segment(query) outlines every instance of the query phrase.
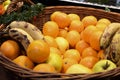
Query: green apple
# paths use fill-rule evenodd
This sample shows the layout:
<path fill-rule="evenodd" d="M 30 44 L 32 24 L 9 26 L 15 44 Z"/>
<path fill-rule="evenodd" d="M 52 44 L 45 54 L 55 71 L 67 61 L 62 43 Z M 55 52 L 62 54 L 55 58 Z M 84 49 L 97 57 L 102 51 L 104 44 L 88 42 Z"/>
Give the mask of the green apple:
<path fill-rule="evenodd" d="M 77 74 L 82 73 L 92 73 L 92 70 L 86 67 L 81 64 L 74 64 L 68 68 L 65 73 L 70 74 L 74 74 L 74 73 L 76 74 L 79 73 Z"/>
<path fill-rule="evenodd" d="M 50 53 L 50 55 L 47 61 L 47 63 L 53 65 L 58 73 L 59 72 L 60 72 L 62 68 L 62 59 L 60 55 L 56 53 Z"/>
<path fill-rule="evenodd" d="M 109 60 L 103 59 L 105 60 L 101 60 L 96 63 L 93 67 L 93 69 L 92 67 L 93 72 L 102 72 L 107 71 L 113 69 L 117 67 L 116 64 Z"/>

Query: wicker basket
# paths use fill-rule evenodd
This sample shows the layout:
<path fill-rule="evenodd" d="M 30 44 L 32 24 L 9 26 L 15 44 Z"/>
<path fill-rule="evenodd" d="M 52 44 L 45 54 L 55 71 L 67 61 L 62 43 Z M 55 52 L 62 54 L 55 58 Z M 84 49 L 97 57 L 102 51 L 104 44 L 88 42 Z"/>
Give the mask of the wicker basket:
<path fill-rule="evenodd" d="M 25 78 L 37 80 L 48 79 L 51 80 L 74 80 L 78 79 L 81 80 L 88 79 L 86 80 L 95 79 L 96 80 L 100 79 L 98 80 L 105 79 L 103 80 L 107 79 L 111 80 L 111 79 L 115 80 L 119 80 L 120 76 L 120 67 L 117 68 L 109 71 L 96 73 L 90 74 L 71 74 L 55 73 L 48 73 L 38 72 L 34 72 L 31 70 L 20 67 L 14 63 L 12 61 L 1 54 L 0 55 L 0 65 L 1 63 L 4 67 L 5 68 L 13 72 L 19 76 L 23 78 Z M 89 15 L 93 15 L 97 17 L 98 19 L 103 18 L 107 18 L 111 20 L 113 22 L 120 22 L 120 15 L 119 13 L 111 12 L 107 12 L 103 10 L 99 9 L 90 8 L 86 7 L 74 6 L 48 6 L 50 7 L 46 7 L 43 12 L 39 16 L 38 14 L 37 20 L 32 22 L 32 23 L 38 27 L 40 28 L 38 29 L 42 29 L 42 27 L 43 23 L 44 23 L 49 20 L 50 20 L 50 15 L 55 11 L 62 11 L 66 13 L 75 13 L 79 15 L 80 15 L 81 19 L 85 16 Z"/>

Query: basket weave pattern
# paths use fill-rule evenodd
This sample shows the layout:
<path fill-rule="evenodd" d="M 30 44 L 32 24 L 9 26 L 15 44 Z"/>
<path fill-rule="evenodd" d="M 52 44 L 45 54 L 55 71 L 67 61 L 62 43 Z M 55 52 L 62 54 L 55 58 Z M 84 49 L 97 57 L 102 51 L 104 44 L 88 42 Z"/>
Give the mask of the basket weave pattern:
<path fill-rule="evenodd" d="M 50 73 L 38 72 L 34 72 L 31 70 L 23 68 L 19 66 L 12 62 L 12 61 L 1 54 L 0 55 L 0 64 L 1 64 L 7 69 L 11 71 L 13 71 L 13 72 L 21 77 L 26 78 L 37 80 L 39 79 L 40 80 L 42 79 L 55 80 L 53 79 L 58 80 L 73 80 L 77 79 L 81 80 L 86 79 L 113 79 L 117 80 L 117 78 L 120 78 L 119 75 L 120 77 L 120 67 L 117 68 L 109 71 L 96 73 L 90 74 L 71 74 L 55 73 Z M 44 13 L 42 13 L 37 16 L 37 20 L 33 21 L 32 23 L 38 27 L 40 29 L 42 29 L 43 24 L 47 21 L 50 20 L 50 15 L 55 11 L 62 11 L 66 13 L 73 13 L 78 14 L 81 18 L 81 20 L 84 16 L 91 15 L 92 15 L 98 18 L 98 19 L 102 18 L 106 18 L 110 20 L 112 21 L 110 22 L 120 22 L 120 15 L 119 13 L 111 12 L 107 12 L 103 10 L 91 8 L 86 7 L 74 6 L 53 6 L 49 7 L 46 7 L 43 12 Z"/>

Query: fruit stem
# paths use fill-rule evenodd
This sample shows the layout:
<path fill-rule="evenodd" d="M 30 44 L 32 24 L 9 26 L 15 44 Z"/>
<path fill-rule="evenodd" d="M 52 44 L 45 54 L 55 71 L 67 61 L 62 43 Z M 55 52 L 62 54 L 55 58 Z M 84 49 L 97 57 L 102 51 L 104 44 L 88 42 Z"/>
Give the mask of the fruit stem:
<path fill-rule="evenodd" d="M 104 71 L 105 70 L 110 66 L 110 63 L 109 65 L 107 60 L 106 63 L 103 67 Z"/>

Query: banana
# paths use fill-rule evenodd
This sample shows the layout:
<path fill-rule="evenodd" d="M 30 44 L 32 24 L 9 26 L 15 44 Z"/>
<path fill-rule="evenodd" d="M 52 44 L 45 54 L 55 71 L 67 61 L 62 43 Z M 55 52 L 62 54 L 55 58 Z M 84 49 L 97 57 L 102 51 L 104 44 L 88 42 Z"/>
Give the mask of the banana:
<path fill-rule="evenodd" d="M 117 31 L 118 30 L 120 29 L 120 23 L 114 23 L 116 22 L 112 23 L 107 27 L 106 28 L 103 33 L 100 39 L 100 45 L 101 49 L 103 49 L 107 48 L 107 47 L 111 41 L 112 39 L 112 38 Z"/>
<path fill-rule="evenodd" d="M 43 39 L 43 35 L 41 31 L 35 26 L 32 24 L 28 22 L 22 21 L 15 21 L 11 22 L 8 26 L 8 27 L 13 28 L 18 28 L 22 29 L 27 32 L 27 33 L 31 35 L 31 36 L 34 40 Z"/>
<path fill-rule="evenodd" d="M 113 62 L 115 62 L 119 67 L 120 65 L 120 28 L 113 37 L 113 38 L 110 45 L 111 49 L 111 54 L 109 54 Z"/>
<path fill-rule="evenodd" d="M 26 50 L 28 46 L 33 40 L 33 38 L 25 31 L 19 28 L 13 28 L 9 29 L 9 33 L 8 31 L 9 36 L 17 41 L 19 41 L 23 46 L 25 50 Z"/>

